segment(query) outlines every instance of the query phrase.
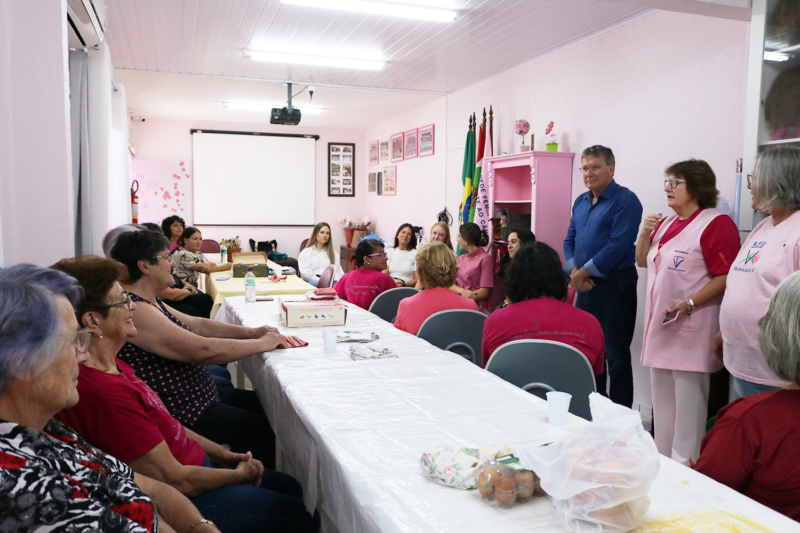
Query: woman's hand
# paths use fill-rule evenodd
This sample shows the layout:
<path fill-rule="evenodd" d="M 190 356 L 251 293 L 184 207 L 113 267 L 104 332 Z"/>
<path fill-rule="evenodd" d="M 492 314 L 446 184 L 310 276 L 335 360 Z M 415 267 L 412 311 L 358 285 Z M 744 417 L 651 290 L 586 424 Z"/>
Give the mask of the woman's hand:
<path fill-rule="evenodd" d="M 197 293 L 197 288 L 194 286 L 188 283 L 186 283 L 184 287 L 185 289 L 189 291 L 190 295 L 198 294 Z"/>
<path fill-rule="evenodd" d="M 688 301 L 682 301 L 674 306 L 666 310 L 662 319 L 672 312 L 677 310 L 679 313 L 675 319 L 675 321 L 679 320 L 682 317 L 689 315 L 690 307 Z"/>
<path fill-rule="evenodd" d="M 403 287 L 405 286 L 405 282 L 401 280 L 397 279 L 394 280 L 398 288 L 399 287 Z"/>
<path fill-rule="evenodd" d="M 240 484 L 250 484 L 256 487 L 260 485 L 261 475 L 263 472 L 263 464 L 261 467 L 261 472 L 259 472 L 259 466 L 261 463 L 252 459 L 252 455 L 249 451 L 247 454 L 235 454 L 244 456 L 246 459 L 239 462 L 236 466 L 235 471 L 240 475 Z"/>
<path fill-rule="evenodd" d="M 271 351 L 279 347 L 282 348 L 286 348 L 288 346 L 288 342 L 283 335 L 271 332 L 264 335 L 261 339 L 264 343 L 265 349 L 262 351 Z"/>
<path fill-rule="evenodd" d="M 644 217 L 644 221 L 642 229 L 641 234 L 649 237 L 656 228 L 663 217 L 661 213 L 657 214 L 651 214 Z"/>
<path fill-rule="evenodd" d="M 269 333 L 278 333 L 279 335 L 279 330 L 275 328 L 271 327 L 267 325 L 265 325 L 258 328 L 250 328 L 251 332 L 250 338 L 258 339 L 264 336 Z"/>

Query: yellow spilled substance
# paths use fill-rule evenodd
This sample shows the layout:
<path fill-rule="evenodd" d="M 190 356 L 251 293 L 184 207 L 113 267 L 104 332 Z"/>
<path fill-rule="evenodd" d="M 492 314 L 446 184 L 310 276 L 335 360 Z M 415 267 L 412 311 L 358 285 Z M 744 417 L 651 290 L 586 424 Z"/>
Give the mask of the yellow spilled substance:
<path fill-rule="evenodd" d="M 630 533 L 716 533 L 720 532 L 743 533 L 771 533 L 770 529 L 743 516 L 717 511 L 679 514 L 660 517 L 645 522 Z"/>

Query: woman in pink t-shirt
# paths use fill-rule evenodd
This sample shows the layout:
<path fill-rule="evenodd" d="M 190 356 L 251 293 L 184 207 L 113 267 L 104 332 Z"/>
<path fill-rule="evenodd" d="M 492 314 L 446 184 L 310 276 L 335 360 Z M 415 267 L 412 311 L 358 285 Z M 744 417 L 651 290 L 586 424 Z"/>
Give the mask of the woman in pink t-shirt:
<path fill-rule="evenodd" d="M 457 262 L 459 269 L 455 284 L 449 288 L 460 295 L 474 300 L 478 306 L 478 310 L 485 313 L 489 311 L 490 296 L 494 283 L 494 262 L 491 256 L 482 249 L 489 244 L 489 238 L 487 232 L 474 223 L 466 223 L 459 228 L 458 243 L 462 250 L 468 252 L 458 257 Z"/>
<path fill-rule="evenodd" d="M 377 296 L 383 292 L 398 287 L 392 277 L 381 272 L 387 268 L 387 255 L 384 250 L 384 245 L 379 240 L 366 239 L 359 242 L 356 248 L 354 262 L 358 268 L 344 275 L 334 287 L 339 298 L 346 300 L 364 309 L 368 309 Z"/>
<path fill-rule="evenodd" d="M 758 344 L 758 320 L 763 316 L 770 298 L 779 283 L 800 268 L 800 169 L 800 147 L 779 147 L 763 151 L 756 161 L 752 177 L 748 176 L 748 186 L 752 192 L 752 207 L 770 215 L 753 229 L 735 259 L 727 279 L 727 289 L 720 309 L 720 330 L 714 342 L 724 353 L 723 362 L 734 378 L 734 390 L 737 397 L 780 389 L 788 384 L 774 374 L 767 365 Z"/>
<path fill-rule="evenodd" d="M 400 302 L 394 326 L 415 336 L 418 332 L 420 327 L 427 318 L 440 311 L 455 309 L 478 310 L 475 301 L 457 294 L 449 289 L 453 284 L 458 272 L 458 266 L 451 250 L 443 242 L 433 242 L 424 245 L 416 254 L 416 276 L 422 289 L 419 293 Z"/>

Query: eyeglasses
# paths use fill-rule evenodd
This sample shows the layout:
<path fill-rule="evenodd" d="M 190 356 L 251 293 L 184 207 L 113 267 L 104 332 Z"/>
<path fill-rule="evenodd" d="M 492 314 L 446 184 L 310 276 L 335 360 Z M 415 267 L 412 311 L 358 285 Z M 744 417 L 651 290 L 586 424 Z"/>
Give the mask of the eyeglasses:
<path fill-rule="evenodd" d="M 593 174 L 597 172 L 602 168 L 606 166 L 611 166 L 606 164 L 605 165 L 601 165 L 583 166 L 578 167 L 578 170 L 584 174 L 587 174 L 590 170 Z"/>
<path fill-rule="evenodd" d="M 130 295 L 126 292 L 122 301 L 111 304 L 104 306 L 107 308 L 126 306 L 129 310 L 132 309 L 133 301 Z"/>
<path fill-rule="evenodd" d="M 367 255 L 366 257 L 373 257 L 378 256 L 383 257 L 387 257 L 387 255 L 385 251 L 384 252 L 376 253 Z"/>
<path fill-rule="evenodd" d="M 78 353 L 84 353 L 88 350 L 91 339 L 91 329 L 85 328 L 75 332 L 59 334 L 56 336 L 72 336 L 71 342 Z"/>
<path fill-rule="evenodd" d="M 170 262 L 172 261 L 171 256 L 172 258 L 171 254 L 167 253 L 166 255 L 162 254 L 163 255 L 157 255 L 152 258 L 156 260 L 164 259 Z"/>
<path fill-rule="evenodd" d="M 682 179 L 674 178 L 667 178 L 664 182 L 665 187 L 669 185 L 669 187 L 673 189 L 677 187 L 679 183 L 686 183 L 686 180 Z"/>
<path fill-rule="evenodd" d="M 752 182 L 753 174 L 747 174 L 747 184 L 748 188 L 751 188 Z"/>

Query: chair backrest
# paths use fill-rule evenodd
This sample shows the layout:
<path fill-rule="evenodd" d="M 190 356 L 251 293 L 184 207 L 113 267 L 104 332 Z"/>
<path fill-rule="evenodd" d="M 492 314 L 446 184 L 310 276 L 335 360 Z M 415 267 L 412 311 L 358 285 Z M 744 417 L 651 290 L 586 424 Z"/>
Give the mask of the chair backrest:
<path fill-rule="evenodd" d="M 200 252 L 205 253 L 220 253 L 221 249 L 220 245 L 217 241 L 210 239 L 203 239 L 201 245 Z"/>
<path fill-rule="evenodd" d="M 307 247 L 309 240 L 309 238 L 307 238 L 303 240 L 300 247 L 300 252 L 301 252 Z"/>
<path fill-rule="evenodd" d="M 334 265 L 330 265 L 325 268 L 323 272 L 320 276 L 318 283 L 317 288 L 327 288 L 331 287 L 334 275 Z"/>
<path fill-rule="evenodd" d="M 588 360 L 580 351 L 568 345 L 556 341 L 540 340 L 516 340 L 503 345 L 494 351 L 485 368 L 507 381 L 546 400 L 545 393 L 552 390 L 566 392 L 572 395 L 569 412 L 591 421 L 588 395 L 597 390 L 593 372 Z"/>
<path fill-rule="evenodd" d="M 378 295 L 370 306 L 369 311 L 388 322 L 394 323 L 400 301 L 415 294 L 420 291 L 416 289 L 408 287 L 402 287 L 388 290 Z"/>
<path fill-rule="evenodd" d="M 450 351 L 460 355 L 479 366 L 482 360 L 481 344 L 486 316 L 478 311 L 457 309 L 437 312 L 427 318 L 420 327 L 417 336 L 442 349 Z"/>

